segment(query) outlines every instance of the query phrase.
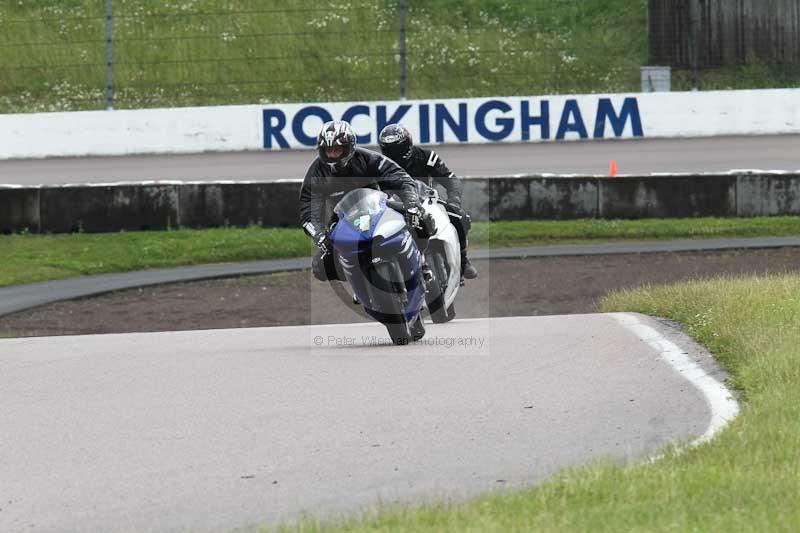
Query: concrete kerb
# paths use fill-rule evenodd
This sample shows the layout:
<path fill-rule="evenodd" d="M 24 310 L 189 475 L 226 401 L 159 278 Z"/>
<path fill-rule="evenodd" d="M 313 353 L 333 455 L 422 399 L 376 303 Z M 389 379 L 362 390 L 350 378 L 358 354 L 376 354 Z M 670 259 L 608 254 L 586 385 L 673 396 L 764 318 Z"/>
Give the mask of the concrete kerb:
<path fill-rule="evenodd" d="M 293 258 L 289 259 L 194 266 L 82 277 L 0 288 L 0 316 L 60 301 L 88 297 L 123 290 L 176 283 L 269 274 L 310 269 L 310 258 Z M 636 242 L 581 245 L 560 245 L 477 250 L 470 254 L 473 259 L 522 259 L 540 257 L 680 252 L 742 249 L 760 249 L 790 247 L 800 247 L 800 237 L 756 238 L 707 240 L 690 240 L 659 242 Z"/>

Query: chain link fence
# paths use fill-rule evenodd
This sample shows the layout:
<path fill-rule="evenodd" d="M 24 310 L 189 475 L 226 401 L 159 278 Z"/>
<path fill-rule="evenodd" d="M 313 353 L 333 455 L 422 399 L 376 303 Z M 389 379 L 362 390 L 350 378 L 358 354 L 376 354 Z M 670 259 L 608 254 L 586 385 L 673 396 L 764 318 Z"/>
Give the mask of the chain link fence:
<path fill-rule="evenodd" d="M 17 112 L 235 104 L 537 94 L 557 94 L 641 91 L 640 67 L 662 59 L 672 61 L 674 90 L 698 85 L 698 77 L 687 74 L 702 68 L 713 74 L 725 68 L 712 64 L 688 63 L 655 53 L 654 32 L 667 43 L 684 43 L 693 34 L 680 30 L 686 19 L 675 15 L 683 4 L 708 0 L 659 0 L 330 0 L 322 2 L 249 0 L 0 0 L 0 112 Z M 699 83 L 701 89 L 740 84 L 737 67 L 712 83 Z M 796 84 L 796 78 L 784 75 L 778 82 Z"/>

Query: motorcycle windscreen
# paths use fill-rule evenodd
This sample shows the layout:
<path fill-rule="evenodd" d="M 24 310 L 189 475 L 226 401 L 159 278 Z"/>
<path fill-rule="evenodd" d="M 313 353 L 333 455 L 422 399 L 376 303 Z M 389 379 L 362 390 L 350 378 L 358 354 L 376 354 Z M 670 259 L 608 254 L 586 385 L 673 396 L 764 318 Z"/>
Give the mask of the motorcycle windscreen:
<path fill-rule="evenodd" d="M 340 223 L 345 222 L 358 231 L 371 235 L 381 215 L 386 209 L 387 195 L 379 190 L 360 188 L 349 192 L 334 206 L 334 211 L 337 215 Z"/>

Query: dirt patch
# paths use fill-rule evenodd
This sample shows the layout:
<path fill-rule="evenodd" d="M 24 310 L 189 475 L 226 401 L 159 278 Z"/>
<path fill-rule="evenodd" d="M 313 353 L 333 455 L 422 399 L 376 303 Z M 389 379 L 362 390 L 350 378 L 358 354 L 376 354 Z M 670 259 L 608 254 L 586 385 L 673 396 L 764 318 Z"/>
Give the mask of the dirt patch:
<path fill-rule="evenodd" d="M 102 296 L 53 304 L 0 318 L 0 332 L 11 332 L 18 336 L 33 336 L 186 330 L 353 322 L 365 319 L 355 313 L 353 304 L 342 302 L 327 284 L 314 281 L 308 271 L 263 276 L 179 284 L 116 292 Z M 604 295 L 613 290 L 728 275 L 771 274 L 800 271 L 800 248 L 786 249 L 688 253 L 647 254 L 541 258 L 476 262 L 482 276 L 463 287 L 456 302 L 457 314 L 462 318 L 583 313 L 593 312 Z"/>

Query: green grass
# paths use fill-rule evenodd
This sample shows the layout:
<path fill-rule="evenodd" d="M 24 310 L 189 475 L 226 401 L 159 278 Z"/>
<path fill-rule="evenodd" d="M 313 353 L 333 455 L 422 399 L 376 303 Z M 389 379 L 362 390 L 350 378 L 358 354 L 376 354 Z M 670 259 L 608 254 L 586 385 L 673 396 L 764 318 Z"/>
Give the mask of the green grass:
<path fill-rule="evenodd" d="M 549 482 L 533 489 L 480 497 L 465 504 L 429 506 L 416 509 L 394 509 L 323 529 L 327 531 L 471 531 L 490 532 L 525 531 L 549 532 L 696 531 L 796 531 L 800 520 L 800 348 L 800 276 L 723 279 L 617 293 L 607 298 L 602 305 L 603 311 L 633 311 L 670 318 L 683 324 L 690 335 L 709 348 L 724 363 L 745 400 L 740 416 L 713 441 L 692 449 L 671 449 L 657 462 L 628 466 L 605 462 L 563 472 Z M 322 527 L 305 523 L 300 531 L 323 531 Z"/>
<path fill-rule="evenodd" d="M 242 229 L 187 230 L 93 234 L 40 235 L 26 234 L 0 236 L 0 286 L 28 283 L 78 276 L 177 266 L 310 256 L 315 250 L 309 239 L 299 229 L 253 228 Z M 604 220 L 550 221 L 523 221 L 475 223 L 471 235 L 471 248 L 482 248 L 627 240 L 649 240 L 800 235 L 800 217 L 766 217 L 743 219 L 667 219 L 626 221 Z"/>
<path fill-rule="evenodd" d="M 321 3 L 268 0 L 114 0 L 115 78 L 118 108 L 307 101 L 394 99 L 399 96 L 399 13 L 397 0 L 333 0 Z M 408 98 L 630 91 L 639 88 L 639 67 L 647 62 L 646 0 L 529 0 L 408 0 L 407 27 Z M 104 108 L 106 86 L 104 0 L 39 0 L 35 2 L 3 2 L 0 8 L 0 112 L 16 112 Z"/>
<path fill-rule="evenodd" d="M 294 0 L 114 0 L 114 74 L 117 109 L 130 108 L 292 102 L 396 99 L 399 95 L 399 0 L 331 0 L 320 4 Z M 408 0 L 407 29 L 408 98 L 627 92 L 640 91 L 640 67 L 649 64 L 647 0 Z M 104 109 L 106 89 L 104 0 L 39 0 L 4 2 L 0 6 L 0 113 Z M 742 66 L 702 70 L 699 74 L 700 90 L 800 86 L 800 70 L 793 66 L 764 64 L 752 59 Z M 691 86 L 688 70 L 673 71 L 673 89 L 686 90 Z"/>
<path fill-rule="evenodd" d="M 269 229 L 249 228 L 243 229 L 180 230 L 174 231 L 128 232 L 109 234 L 20 235 L 0 236 L 0 266 L 0 286 L 27 283 L 78 276 L 176 266 L 305 256 L 313 253 L 313 245 L 300 230 L 276 228 Z"/>
<path fill-rule="evenodd" d="M 641 220 L 615 220 L 595 219 L 564 221 L 506 221 L 483 224 L 475 224 L 470 237 L 472 247 L 502 247 L 546 244 L 577 243 L 595 241 L 640 240 L 695 239 L 800 235 L 800 217 L 758 217 L 752 218 L 647 219 Z"/>

